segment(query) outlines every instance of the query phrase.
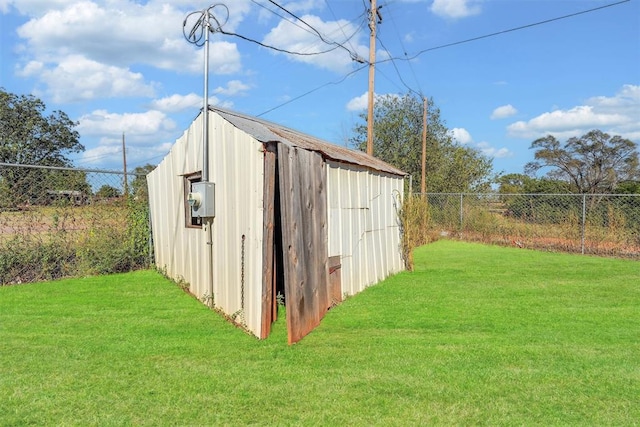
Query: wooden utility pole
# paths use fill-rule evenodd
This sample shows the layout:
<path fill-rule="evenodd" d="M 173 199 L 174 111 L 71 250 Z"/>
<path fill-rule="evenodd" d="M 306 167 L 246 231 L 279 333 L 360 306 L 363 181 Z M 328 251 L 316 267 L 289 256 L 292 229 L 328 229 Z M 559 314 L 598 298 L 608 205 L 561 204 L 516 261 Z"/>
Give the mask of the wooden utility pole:
<path fill-rule="evenodd" d="M 426 148 L 427 126 L 427 118 L 428 102 L 426 97 L 423 97 L 423 124 L 422 141 L 421 170 L 421 192 L 424 199 L 426 196 Z"/>
<path fill-rule="evenodd" d="M 123 163 L 124 179 L 123 186 L 124 188 L 123 193 L 125 200 L 128 196 L 128 186 L 127 171 L 126 152 L 125 139 L 125 135 L 123 131 L 122 137 L 122 141 Z"/>
<path fill-rule="evenodd" d="M 373 133 L 374 89 L 375 59 L 376 33 L 376 20 L 380 17 L 376 5 L 376 0 L 370 0 L 371 4 L 370 19 L 369 18 L 370 36 L 369 69 L 368 107 L 367 126 L 367 154 L 373 155 Z"/>

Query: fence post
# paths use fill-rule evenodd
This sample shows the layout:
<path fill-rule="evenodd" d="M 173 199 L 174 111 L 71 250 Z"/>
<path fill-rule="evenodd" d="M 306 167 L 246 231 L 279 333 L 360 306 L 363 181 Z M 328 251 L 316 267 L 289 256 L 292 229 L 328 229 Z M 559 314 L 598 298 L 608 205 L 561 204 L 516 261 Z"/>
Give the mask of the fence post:
<path fill-rule="evenodd" d="M 460 193 L 460 232 L 464 231 L 463 230 L 463 193 Z"/>
<path fill-rule="evenodd" d="M 586 194 L 583 194 L 582 201 L 582 213 L 581 246 L 581 252 L 584 256 L 585 252 L 585 241 L 586 219 Z"/>

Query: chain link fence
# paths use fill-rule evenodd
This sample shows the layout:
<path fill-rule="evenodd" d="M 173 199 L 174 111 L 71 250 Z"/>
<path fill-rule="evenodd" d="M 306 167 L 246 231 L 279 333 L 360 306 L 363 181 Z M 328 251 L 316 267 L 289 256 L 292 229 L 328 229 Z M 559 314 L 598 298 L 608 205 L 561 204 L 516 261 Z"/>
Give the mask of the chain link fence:
<path fill-rule="evenodd" d="M 0 163 L 0 285 L 15 284 L 66 277 L 121 272 L 148 267 L 152 256 L 146 179 L 144 175 L 126 174 L 112 171 L 34 166 Z"/>
<path fill-rule="evenodd" d="M 438 234 L 455 236 L 467 240 L 547 250 L 552 250 L 640 259 L 640 194 L 486 194 L 430 193 L 427 197 L 429 208 L 430 228 Z"/>

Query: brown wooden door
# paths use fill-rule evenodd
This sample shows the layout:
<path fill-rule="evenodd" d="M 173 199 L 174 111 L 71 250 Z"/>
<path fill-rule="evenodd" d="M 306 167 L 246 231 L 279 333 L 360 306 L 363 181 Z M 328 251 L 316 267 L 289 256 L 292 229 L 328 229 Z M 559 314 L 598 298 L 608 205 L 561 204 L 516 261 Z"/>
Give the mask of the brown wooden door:
<path fill-rule="evenodd" d="M 278 145 L 278 157 L 282 234 L 282 249 L 284 253 L 284 271 L 286 302 L 286 314 L 289 344 L 297 342 L 315 328 L 330 307 L 331 302 L 329 289 L 327 219 L 326 177 L 325 164 L 321 156 L 317 153 L 282 144 Z"/>

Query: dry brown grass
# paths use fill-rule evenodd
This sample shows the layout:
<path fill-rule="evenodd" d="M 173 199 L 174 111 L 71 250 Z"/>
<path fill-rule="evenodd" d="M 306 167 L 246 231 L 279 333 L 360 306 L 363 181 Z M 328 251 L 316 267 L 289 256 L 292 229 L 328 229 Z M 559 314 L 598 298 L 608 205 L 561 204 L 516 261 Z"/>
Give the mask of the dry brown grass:
<path fill-rule="evenodd" d="M 403 256 L 405 260 L 405 266 L 409 271 L 413 271 L 413 250 L 418 247 L 435 240 L 436 236 L 430 226 L 430 220 L 429 205 L 426 198 L 418 196 L 407 196 L 404 201 L 401 212 L 401 220 L 403 232 L 402 237 Z"/>
<path fill-rule="evenodd" d="M 462 230 L 450 230 L 461 239 L 465 240 L 535 249 L 551 250 L 575 253 L 581 253 L 584 246 L 584 253 L 600 255 L 640 258 L 640 235 L 631 227 L 625 223 L 624 217 L 614 210 L 609 210 L 606 227 L 588 220 L 585 226 L 584 243 L 582 236 L 582 224 L 578 217 L 570 215 L 560 223 L 532 223 L 505 216 L 499 213 L 494 213 L 477 209 L 473 211 L 464 212 L 466 220 Z M 431 227 L 436 229 L 441 228 L 438 224 L 431 223 Z"/>

